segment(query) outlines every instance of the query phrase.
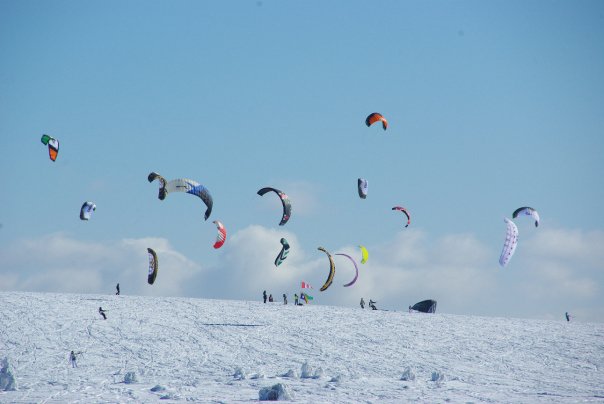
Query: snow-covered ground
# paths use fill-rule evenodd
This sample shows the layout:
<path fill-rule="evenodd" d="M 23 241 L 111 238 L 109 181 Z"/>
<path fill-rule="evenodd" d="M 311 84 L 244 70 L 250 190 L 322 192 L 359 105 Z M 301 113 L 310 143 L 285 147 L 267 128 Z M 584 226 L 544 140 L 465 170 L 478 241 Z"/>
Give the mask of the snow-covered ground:
<path fill-rule="evenodd" d="M 305 403 L 412 402 L 604 402 L 604 324 L 465 316 L 438 313 L 434 315 L 313 305 L 297 307 L 280 303 L 103 295 L 84 295 L 1 292 L 0 297 L 0 360 L 7 358 L 8 366 L 0 376 L 5 381 L 14 376 L 16 390 L 0 392 L 0 403 L 184 402 L 249 402 L 271 395 L 262 389 L 277 385 L 275 396 Z M 70 350 L 78 352 L 77 368 L 72 368 L 68 359 Z M 107 310 L 108 319 L 104 321 L 98 312 L 99 305 Z"/>

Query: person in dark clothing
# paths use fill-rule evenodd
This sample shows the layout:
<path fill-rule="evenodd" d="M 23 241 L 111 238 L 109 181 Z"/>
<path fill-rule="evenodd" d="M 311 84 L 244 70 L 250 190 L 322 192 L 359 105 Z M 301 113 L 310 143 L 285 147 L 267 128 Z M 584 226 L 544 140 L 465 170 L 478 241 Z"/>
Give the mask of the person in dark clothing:
<path fill-rule="evenodd" d="M 265 289 L 263 292 L 263 300 L 265 304 L 267 301 L 267 294 Z"/>
<path fill-rule="evenodd" d="M 269 296 L 269 302 L 273 302 L 273 298 L 271 293 Z"/>
<path fill-rule="evenodd" d="M 369 304 L 369 305 L 372 309 L 373 310 L 377 310 L 377 306 L 376 308 L 375 303 L 378 303 L 370 299 Z"/>
<path fill-rule="evenodd" d="M 294 302 L 297 307 L 299 303 L 298 295 L 296 293 L 294 296 L 295 299 Z"/>
<path fill-rule="evenodd" d="M 568 323 L 570 321 L 570 317 L 571 317 L 567 311 L 565 314 L 565 316 Z"/>
<path fill-rule="evenodd" d="M 285 294 L 283 294 L 284 304 L 287 305 L 287 295 Z"/>
<path fill-rule="evenodd" d="M 363 298 L 361 298 L 360 303 L 361 308 L 364 309 L 365 302 Z"/>
<path fill-rule="evenodd" d="M 76 355 L 73 350 L 72 352 L 71 350 L 70 357 L 70 363 L 71 363 L 73 368 L 79 367 L 77 365 L 76 359 Z"/>
<path fill-rule="evenodd" d="M 105 310 L 102 309 L 102 307 L 99 307 L 99 312 L 102 316 L 105 321 L 107 318 L 105 314 Z"/>
<path fill-rule="evenodd" d="M 117 283 L 116 288 L 116 295 L 120 295 L 120 288 L 119 283 Z"/>

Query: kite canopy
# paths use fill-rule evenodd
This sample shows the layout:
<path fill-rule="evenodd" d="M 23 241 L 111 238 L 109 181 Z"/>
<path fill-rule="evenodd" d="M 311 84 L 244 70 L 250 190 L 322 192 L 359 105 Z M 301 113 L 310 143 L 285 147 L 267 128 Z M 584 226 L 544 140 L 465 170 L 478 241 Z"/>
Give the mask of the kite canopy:
<path fill-rule="evenodd" d="M 519 216 L 521 215 L 528 216 L 532 216 L 535 221 L 535 227 L 538 227 L 540 219 L 538 212 L 533 208 L 531 207 L 523 207 L 516 209 L 513 213 L 513 219 L 515 219 Z"/>
<path fill-rule="evenodd" d="M 41 138 L 41 142 L 45 145 L 48 145 L 49 156 L 53 163 L 56 159 L 58 155 L 59 149 L 59 141 L 56 139 L 48 135 L 44 134 Z"/>
<path fill-rule="evenodd" d="M 256 192 L 258 195 L 262 196 L 268 192 L 275 192 L 279 197 L 282 203 L 283 211 L 282 218 L 279 224 L 281 226 L 285 225 L 289 219 L 291 215 L 291 203 L 287 195 L 282 191 L 275 188 L 269 187 L 265 187 Z"/>
<path fill-rule="evenodd" d="M 506 237 L 500 258 L 499 262 L 502 267 L 505 267 L 514 254 L 517 245 L 518 237 L 518 229 L 514 222 L 507 218 L 503 218 L 507 226 Z"/>
<path fill-rule="evenodd" d="M 368 258 L 368 251 L 364 246 L 360 245 L 359 246 L 360 250 L 361 248 L 362 258 L 361 263 L 364 264 L 367 262 Z"/>
<path fill-rule="evenodd" d="M 80 219 L 83 220 L 89 220 L 92 214 L 92 212 L 96 210 L 96 205 L 92 202 L 87 201 L 83 203 L 83 204 L 80 211 Z"/>
<path fill-rule="evenodd" d="M 350 256 L 346 254 L 341 253 L 337 253 L 334 255 L 344 256 L 348 258 L 353 264 L 355 268 L 355 275 L 353 279 L 348 283 L 343 285 L 344 287 L 348 287 L 353 285 L 356 281 L 358 278 L 359 271 L 358 268 L 357 264 L 354 259 Z"/>
<path fill-rule="evenodd" d="M 373 113 L 372 113 L 367 117 L 365 122 L 368 127 L 372 125 L 374 123 L 380 121 L 382 122 L 382 126 L 384 130 L 386 130 L 388 125 L 388 121 L 384 118 L 382 114 L 375 112 Z"/>
<path fill-rule="evenodd" d="M 328 257 L 330 264 L 330 271 L 327 279 L 324 284 L 320 289 L 320 291 L 325 291 L 332 284 L 335 273 L 335 265 L 333 259 L 331 255 L 327 250 L 322 247 L 318 247 L 318 251 L 319 250 L 325 253 Z"/>
<path fill-rule="evenodd" d="M 406 208 L 400 206 L 396 206 L 391 209 L 403 212 L 406 216 L 407 218 L 407 222 L 405 226 L 406 227 L 408 227 L 410 223 L 410 217 L 409 213 Z"/>
<path fill-rule="evenodd" d="M 154 250 L 150 248 L 147 248 L 149 261 L 148 282 L 148 284 L 152 285 L 155 281 L 157 275 L 158 269 L 158 261 L 157 256 Z"/>
<path fill-rule="evenodd" d="M 366 199 L 368 191 L 368 182 L 367 180 L 362 178 L 358 178 L 358 193 L 360 198 L 362 199 Z"/>
<path fill-rule="evenodd" d="M 437 302 L 435 300 L 429 299 L 430 300 L 425 300 L 417 303 L 411 307 L 409 308 L 412 310 L 420 312 L 429 313 L 435 313 L 436 311 Z"/>
<path fill-rule="evenodd" d="M 217 249 L 223 246 L 226 240 L 226 230 L 224 226 L 220 221 L 216 220 L 212 222 L 216 225 L 218 232 L 216 240 L 213 246 L 216 250 Z"/>
<path fill-rule="evenodd" d="M 158 179 L 160 186 L 158 197 L 160 200 L 164 200 L 169 193 L 176 192 L 184 192 L 199 197 L 205 204 L 207 208 L 203 218 L 207 220 L 211 214 L 212 211 L 213 201 L 212 197 L 207 188 L 192 180 L 184 178 L 175 179 L 168 182 L 160 175 L 154 172 L 151 172 L 148 177 L 148 181 L 152 182 L 156 179 Z"/>
<path fill-rule="evenodd" d="M 286 239 L 285 238 L 281 238 L 280 243 L 282 244 L 282 248 L 275 260 L 274 262 L 275 266 L 278 266 L 286 259 L 289 252 L 290 246 Z"/>

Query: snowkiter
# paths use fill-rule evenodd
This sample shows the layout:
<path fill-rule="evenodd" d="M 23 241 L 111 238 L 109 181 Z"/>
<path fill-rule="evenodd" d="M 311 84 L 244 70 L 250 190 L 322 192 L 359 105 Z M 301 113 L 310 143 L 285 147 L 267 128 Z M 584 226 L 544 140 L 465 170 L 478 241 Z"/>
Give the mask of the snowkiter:
<path fill-rule="evenodd" d="M 361 308 L 364 309 L 365 302 L 363 298 L 361 298 L 360 303 Z"/>
<path fill-rule="evenodd" d="M 73 350 L 72 350 L 70 354 L 70 363 L 71 363 L 73 368 L 79 367 L 77 365 L 76 359 L 76 355 Z"/>
<path fill-rule="evenodd" d="M 117 283 L 116 288 L 116 295 L 120 295 L 120 288 L 119 283 Z"/>
<path fill-rule="evenodd" d="M 295 294 L 294 297 L 295 298 L 294 302 L 297 307 L 299 303 L 299 299 L 297 294 Z"/>
<path fill-rule="evenodd" d="M 567 322 L 571 321 L 570 320 L 570 316 L 568 312 L 566 312 L 565 315 Z"/>
<path fill-rule="evenodd" d="M 287 305 L 287 295 L 285 294 L 283 294 L 284 304 Z"/>
<path fill-rule="evenodd" d="M 263 300 L 265 304 L 267 301 L 267 294 L 265 289 L 263 292 Z"/>
<path fill-rule="evenodd" d="M 274 301 L 271 293 L 269 296 L 269 302 L 273 302 Z"/>
<path fill-rule="evenodd" d="M 99 307 L 99 315 L 100 313 L 105 321 L 107 318 L 105 314 L 105 310 L 102 309 L 102 307 Z"/>
<path fill-rule="evenodd" d="M 378 303 L 370 299 L 369 304 L 369 305 L 372 309 L 373 310 L 377 310 L 377 306 L 376 308 L 375 303 Z"/>

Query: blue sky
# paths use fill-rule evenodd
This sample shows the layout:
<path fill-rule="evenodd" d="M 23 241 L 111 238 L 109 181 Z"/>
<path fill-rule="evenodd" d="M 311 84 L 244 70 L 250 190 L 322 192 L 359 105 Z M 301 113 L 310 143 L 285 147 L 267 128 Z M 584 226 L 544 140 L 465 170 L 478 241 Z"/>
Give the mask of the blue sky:
<path fill-rule="evenodd" d="M 361 296 L 379 301 L 382 307 L 398 310 L 425 298 L 437 299 L 442 312 L 559 319 L 568 310 L 579 320 L 604 322 L 604 221 L 602 214 L 604 159 L 604 3 L 555 1 L 361 2 L 318 2 L 234 1 L 230 2 L 4 1 L 0 3 L 0 134 L 5 153 L 0 162 L 4 188 L 0 195 L 0 290 L 111 293 L 119 280 L 123 293 L 257 300 L 264 289 L 276 295 L 296 293 L 301 279 L 315 285 L 315 304 L 357 305 Z M 191 178 L 208 187 L 215 201 L 211 219 L 203 221 L 204 204 L 190 195 L 171 195 L 164 201 L 157 200 L 157 186 L 145 180 L 151 170 L 170 178 Z M 517 221 L 521 238 L 515 256 L 505 269 L 497 264 L 505 234 L 504 216 L 525 205 L 536 207 L 543 221 L 536 230 L 529 219 Z M 366 245 L 371 254 L 354 287 L 342 288 L 354 275 L 349 263 L 338 256 L 334 285 L 325 292 L 317 291 L 327 276 L 327 262 L 317 247 L 358 255 L 357 244 Z M 259 197 L 255 192 L 266 185 L 282 189 L 292 198 L 292 220 L 280 228 L 280 203 L 274 195 Z M 146 285 L 146 246 L 157 249 L 161 268 L 156 285 Z M 39 138 L 44 132 L 61 140 L 61 151 L 53 164 Z M 287 261 L 276 270 L 272 264 L 284 235 L 293 246 Z M 225 224 L 229 236 L 223 249 L 213 250 L 216 218 Z M 376 110 L 389 120 L 389 130 L 364 125 L 365 117 Z M 96 202 L 97 210 L 89 222 L 79 221 L 79 208 L 86 199 Z M 355 186 L 358 176 L 369 179 L 369 198 L 359 200 Z M 397 204 L 410 210 L 413 224 L 405 230 L 402 216 L 390 210 Z"/>

